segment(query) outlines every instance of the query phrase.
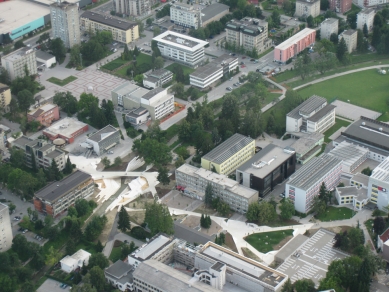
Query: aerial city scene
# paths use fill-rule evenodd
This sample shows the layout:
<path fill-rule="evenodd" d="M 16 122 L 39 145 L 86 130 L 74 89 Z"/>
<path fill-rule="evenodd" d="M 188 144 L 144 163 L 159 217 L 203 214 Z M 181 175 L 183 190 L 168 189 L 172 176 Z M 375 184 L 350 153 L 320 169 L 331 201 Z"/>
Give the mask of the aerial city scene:
<path fill-rule="evenodd" d="M 0 0 L 0 292 L 125 292 L 389 292 L 389 0 L 25 0 Z"/>

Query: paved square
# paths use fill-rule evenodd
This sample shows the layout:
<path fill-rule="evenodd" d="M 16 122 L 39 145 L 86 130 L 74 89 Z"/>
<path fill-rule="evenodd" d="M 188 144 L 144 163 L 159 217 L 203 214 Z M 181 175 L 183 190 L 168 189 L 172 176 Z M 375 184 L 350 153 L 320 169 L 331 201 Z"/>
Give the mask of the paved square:
<path fill-rule="evenodd" d="M 277 270 L 288 275 L 292 283 L 302 278 L 312 279 L 315 283 L 317 288 L 319 284 L 320 279 L 324 278 L 328 270 L 328 267 L 332 261 L 345 258 L 349 255 L 333 248 L 334 238 L 335 234 L 323 229 L 321 229 L 308 239 L 281 264 Z M 300 256 L 296 256 L 297 253 Z"/>
<path fill-rule="evenodd" d="M 360 116 L 364 116 L 369 118 L 374 119 L 378 118 L 381 114 L 382 113 L 377 112 L 358 106 L 345 102 L 339 100 L 335 100 L 332 104 L 336 106 L 335 113 L 336 111 L 336 115 L 342 117 L 353 120 L 355 121 L 360 119 Z"/>

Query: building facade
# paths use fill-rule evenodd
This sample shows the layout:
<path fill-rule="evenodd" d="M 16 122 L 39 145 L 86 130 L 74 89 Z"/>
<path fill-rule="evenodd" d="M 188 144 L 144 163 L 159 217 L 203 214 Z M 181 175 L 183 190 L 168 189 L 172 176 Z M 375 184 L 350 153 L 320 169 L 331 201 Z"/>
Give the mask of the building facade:
<path fill-rule="evenodd" d="M 107 125 L 107 126 L 96 132 L 90 136 L 86 138 L 86 143 L 92 145 L 93 149 L 94 152 L 98 155 L 102 155 L 118 144 L 120 143 L 120 131 L 114 127 L 110 125 Z"/>
<path fill-rule="evenodd" d="M 11 92 L 10 87 L 4 84 L 0 83 L 0 109 L 6 111 L 6 112 L 8 111 L 8 107 L 11 101 Z"/>
<path fill-rule="evenodd" d="M 111 16 L 107 17 L 106 15 L 99 14 L 95 12 L 85 11 L 80 18 L 81 30 L 88 32 L 91 31 L 95 33 L 98 31 L 108 31 L 112 33 L 113 40 L 126 44 L 128 44 L 139 39 L 139 32 L 137 23 L 129 22 L 123 19 L 116 18 Z"/>
<path fill-rule="evenodd" d="M 170 7 L 170 21 L 177 25 L 189 28 L 197 29 L 202 27 L 201 11 L 197 9 L 193 5 L 185 3 L 178 2 L 173 4 Z"/>
<path fill-rule="evenodd" d="M 208 153 L 201 158 L 201 167 L 208 170 L 213 170 L 217 173 L 227 175 L 231 173 L 248 160 L 255 155 L 255 140 L 249 137 L 236 133 L 225 141 L 216 147 Z"/>
<path fill-rule="evenodd" d="M 352 0 L 330 0 L 330 10 L 334 11 L 337 13 L 345 13 L 352 9 Z"/>
<path fill-rule="evenodd" d="M 70 3 L 65 1 L 63 2 L 56 2 L 50 5 L 51 20 L 52 28 L 52 32 L 53 38 L 59 38 L 63 41 L 65 48 L 70 48 L 77 44 L 81 44 L 80 31 L 80 27 L 78 9 L 78 5 L 75 3 Z"/>
<path fill-rule="evenodd" d="M 143 124 L 145 123 L 151 118 L 149 112 L 146 108 L 141 107 L 125 115 L 125 120 L 130 123 L 134 126 L 138 126 Z"/>
<path fill-rule="evenodd" d="M 389 204 L 389 157 L 388 157 L 380 163 L 373 171 L 369 179 L 368 188 L 368 196 L 371 202 L 376 205 L 380 210 L 384 210 Z"/>
<path fill-rule="evenodd" d="M 234 46 L 237 48 L 243 46 L 244 49 L 251 51 L 255 49 L 259 55 L 260 54 L 268 49 L 272 46 L 272 40 L 268 38 L 268 22 L 259 19 L 251 18 L 247 17 L 240 20 L 232 20 L 226 24 L 226 40 L 230 46 Z"/>
<path fill-rule="evenodd" d="M 316 30 L 307 28 L 305 28 L 287 40 L 280 44 L 275 47 L 274 52 L 274 61 L 281 63 L 286 63 L 290 59 L 298 55 L 302 51 L 315 43 L 316 34 Z"/>
<path fill-rule="evenodd" d="M 224 175 L 218 174 L 202 168 L 197 168 L 188 164 L 184 164 L 176 170 L 175 174 L 176 176 L 177 189 L 182 191 L 184 194 L 193 198 L 202 200 L 205 194 L 205 190 L 208 184 L 212 185 L 213 196 L 219 198 L 228 204 L 232 210 L 243 214 L 247 212 L 249 204 L 258 201 L 258 193 L 257 191 L 244 186 Z"/>
<path fill-rule="evenodd" d="M 43 67 L 49 68 L 54 64 L 56 64 L 56 60 L 55 56 L 41 50 L 37 50 L 36 52 L 35 50 L 36 58 L 37 62 L 41 63 Z"/>
<path fill-rule="evenodd" d="M 35 121 L 39 121 L 42 126 L 49 127 L 52 123 L 53 122 L 59 120 L 60 117 L 59 110 L 58 106 L 54 104 L 45 104 L 32 110 L 28 112 L 27 117 L 28 122 Z"/>
<path fill-rule="evenodd" d="M 90 175 L 79 170 L 78 170 L 60 181 L 54 182 L 37 191 L 34 196 L 34 206 L 36 211 L 55 217 L 65 211 L 79 199 L 86 199 L 94 193 L 94 181 Z"/>
<path fill-rule="evenodd" d="M 320 15 L 320 0 L 296 0 L 296 5 L 295 16 L 300 17 L 306 17 L 311 16 L 314 18 Z"/>
<path fill-rule="evenodd" d="M 132 274 L 134 270 L 134 267 L 120 260 L 118 260 L 112 265 L 104 270 L 104 274 L 106 281 L 116 288 L 123 292 L 128 291 L 133 291 L 133 279 Z"/>
<path fill-rule="evenodd" d="M 364 8 L 364 7 L 367 8 L 380 5 L 384 5 L 389 2 L 387 1 L 389 0 L 353 0 L 353 3 L 358 6 Z"/>
<path fill-rule="evenodd" d="M 13 238 L 11 221 L 8 206 L 2 203 L 0 203 L 0 252 L 4 252 L 11 248 Z"/>
<path fill-rule="evenodd" d="M 347 48 L 348 52 L 351 53 L 356 50 L 357 46 L 357 32 L 356 30 L 348 29 L 350 30 L 343 31 L 339 36 L 339 43 L 343 37 L 343 40 L 344 38 Z"/>
<path fill-rule="evenodd" d="M 154 88 L 161 87 L 165 84 L 171 82 L 173 79 L 173 74 L 171 71 L 161 68 L 163 69 L 158 69 L 148 73 L 144 73 L 143 86 L 147 88 L 153 89 Z"/>
<path fill-rule="evenodd" d="M 114 9 L 117 14 L 121 14 L 129 16 L 129 15 L 134 16 L 142 16 L 150 14 L 151 10 L 151 6 L 153 5 L 150 0 L 114 0 L 113 3 Z"/>
<path fill-rule="evenodd" d="M 375 15 L 376 14 L 374 9 L 372 8 L 368 8 L 364 9 L 357 14 L 357 29 L 359 29 L 363 31 L 364 25 L 366 24 L 368 31 L 371 32 L 373 28 L 374 17 Z"/>
<path fill-rule="evenodd" d="M 321 24 L 320 29 L 320 35 L 322 39 L 327 39 L 329 40 L 331 35 L 334 34 L 338 35 L 338 26 L 339 20 L 335 18 L 327 18 L 329 19 L 325 19 Z"/>
<path fill-rule="evenodd" d="M 82 249 L 81 249 L 77 251 L 77 252 L 70 256 L 71 255 L 66 255 L 60 262 L 62 270 L 67 273 L 70 273 L 78 269 L 81 269 L 84 265 L 88 267 L 89 261 L 89 257 L 90 259 L 91 254 Z"/>
<path fill-rule="evenodd" d="M 9 75 L 11 81 L 18 77 L 24 77 L 26 72 L 25 69 L 27 67 L 29 75 L 33 75 L 37 74 L 37 67 L 36 52 L 32 49 L 23 47 L 7 55 L 1 57 L 1 62 L 2 66 L 6 69 Z"/>
<path fill-rule="evenodd" d="M 203 62 L 204 58 L 204 47 L 209 43 L 204 41 L 191 37 L 171 31 L 167 31 L 153 38 L 157 43 L 162 56 L 166 58 L 183 64 L 195 68 Z"/>

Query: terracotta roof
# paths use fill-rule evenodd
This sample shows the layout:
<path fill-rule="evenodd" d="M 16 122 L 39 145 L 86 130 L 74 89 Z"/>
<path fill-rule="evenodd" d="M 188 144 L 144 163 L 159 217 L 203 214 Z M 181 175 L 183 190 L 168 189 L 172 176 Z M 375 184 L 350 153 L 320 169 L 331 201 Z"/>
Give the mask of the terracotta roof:
<path fill-rule="evenodd" d="M 379 236 L 382 241 L 385 242 L 389 239 L 389 227 L 388 230 L 387 228 L 383 234 Z"/>

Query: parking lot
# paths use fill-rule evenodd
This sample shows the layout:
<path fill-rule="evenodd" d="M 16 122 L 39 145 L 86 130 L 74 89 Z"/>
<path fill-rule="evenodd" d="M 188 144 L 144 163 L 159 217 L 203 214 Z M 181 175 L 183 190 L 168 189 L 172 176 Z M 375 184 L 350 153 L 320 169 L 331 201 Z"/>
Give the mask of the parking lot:
<path fill-rule="evenodd" d="M 71 287 L 62 288 L 60 287 L 62 283 L 59 282 L 51 279 L 47 279 L 37 290 L 37 292 L 56 292 L 71 291 Z"/>

